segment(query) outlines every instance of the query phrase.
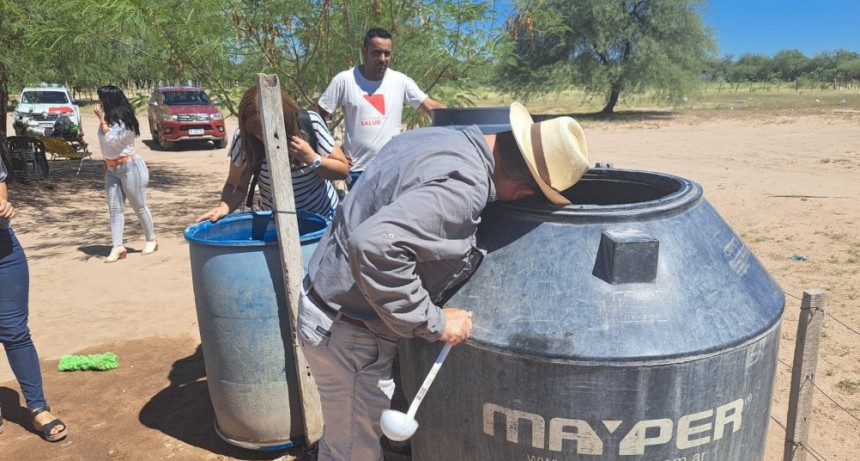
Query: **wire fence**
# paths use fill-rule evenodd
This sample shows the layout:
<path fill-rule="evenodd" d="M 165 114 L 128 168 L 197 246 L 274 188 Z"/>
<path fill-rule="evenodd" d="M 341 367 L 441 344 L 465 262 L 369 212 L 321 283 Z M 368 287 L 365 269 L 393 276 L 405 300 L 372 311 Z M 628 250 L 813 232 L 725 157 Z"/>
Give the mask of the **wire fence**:
<path fill-rule="evenodd" d="M 813 381 L 811 384 L 826 398 L 840 409 L 844 411 L 849 417 L 860 423 L 860 418 L 851 413 L 851 411 L 847 409 L 835 400 Z"/>
<path fill-rule="evenodd" d="M 809 383 L 822 395 L 836 407 L 844 412 L 850 418 L 860 423 L 860 418 L 842 405 L 817 384 L 813 380 Z M 807 310 L 812 309 L 819 310 L 824 314 L 826 318 L 830 318 L 850 332 L 860 337 L 860 331 L 856 328 L 837 318 L 825 309 L 821 309 L 817 307 L 801 307 L 800 310 Z M 819 451 L 808 444 L 803 443 L 799 445 L 813 458 L 818 461 L 828 461 L 828 459 Z M 788 431 L 786 424 L 771 415 L 771 421 L 787 433 Z M 778 362 L 785 366 L 793 373 L 793 366 L 782 359 L 778 359 Z M 785 291 L 786 296 L 803 302 L 803 298 L 799 297 Z"/>

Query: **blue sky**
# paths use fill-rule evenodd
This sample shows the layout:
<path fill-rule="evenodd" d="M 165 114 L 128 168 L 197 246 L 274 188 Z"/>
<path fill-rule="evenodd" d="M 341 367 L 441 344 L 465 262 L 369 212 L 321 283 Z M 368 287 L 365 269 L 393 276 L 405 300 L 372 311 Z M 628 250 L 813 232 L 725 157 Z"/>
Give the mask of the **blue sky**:
<path fill-rule="evenodd" d="M 840 48 L 860 52 L 860 0 L 707 0 L 703 16 L 704 24 L 712 28 L 714 37 L 719 47 L 719 56 L 732 55 L 736 58 L 745 53 L 756 53 L 772 56 L 777 52 L 786 49 L 797 49 L 809 58 L 823 51 L 834 51 Z M 502 12 L 510 12 L 514 0 L 496 0 Z"/>
<path fill-rule="evenodd" d="M 860 0 L 709 0 L 704 13 L 704 23 L 713 29 L 714 36 L 720 49 L 719 56 L 731 54 L 737 57 L 745 53 L 758 53 L 771 56 L 782 49 L 797 49 L 808 57 L 823 51 L 833 51 L 840 48 L 860 52 Z"/>

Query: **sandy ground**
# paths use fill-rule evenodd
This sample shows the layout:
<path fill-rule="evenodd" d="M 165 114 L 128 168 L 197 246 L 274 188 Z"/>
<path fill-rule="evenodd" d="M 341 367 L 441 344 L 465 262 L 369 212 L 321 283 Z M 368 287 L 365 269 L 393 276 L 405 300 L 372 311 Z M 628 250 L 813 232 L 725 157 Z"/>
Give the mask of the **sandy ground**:
<path fill-rule="evenodd" d="M 20 212 L 12 223 L 29 257 L 31 273 L 31 329 L 41 357 L 48 400 L 70 427 L 70 436 L 60 444 L 46 444 L 26 425 L 20 391 L 4 359 L 0 359 L 0 403 L 8 423 L 0 439 L 0 460 L 50 459 L 71 460 L 148 460 L 303 459 L 303 451 L 257 452 L 236 448 L 220 440 L 212 429 L 213 414 L 206 386 L 192 289 L 188 248 L 181 232 L 199 215 L 215 204 L 228 167 L 225 149 L 213 149 L 210 144 L 184 146 L 184 151 L 162 152 L 151 143 L 145 116 L 141 117 L 143 135 L 136 146 L 152 171 L 149 196 L 161 247 L 155 255 L 140 255 L 144 241 L 134 214 L 128 208 L 126 234 L 129 259 L 113 264 L 102 264 L 111 244 L 94 116 L 86 109 L 85 128 L 97 161 L 87 161 L 79 176 L 67 161 L 52 162 L 50 179 L 42 184 L 12 185 L 10 196 Z M 686 177 L 703 184 L 705 195 L 777 279 L 788 296 L 765 460 L 781 461 L 794 341 L 801 297 L 804 289 L 827 289 L 827 318 L 821 347 L 809 444 L 819 459 L 849 461 L 860 460 L 860 237 L 855 230 L 859 224 L 860 114 L 847 112 L 810 115 L 772 116 L 739 112 L 730 117 L 650 113 L 616 123 L 583 118 L 593 162 L 611 162 L 615 167 L 657 171 Z M 61 373 L 55 370 L 61 355 L 113 351 L 120 355 L 121 368 L 108 372 Z M 789 259 L 794 253 L 807 256 L 805 262 Z M 231 134 L 236 120 L 230 119 L 228 125 Z"/>

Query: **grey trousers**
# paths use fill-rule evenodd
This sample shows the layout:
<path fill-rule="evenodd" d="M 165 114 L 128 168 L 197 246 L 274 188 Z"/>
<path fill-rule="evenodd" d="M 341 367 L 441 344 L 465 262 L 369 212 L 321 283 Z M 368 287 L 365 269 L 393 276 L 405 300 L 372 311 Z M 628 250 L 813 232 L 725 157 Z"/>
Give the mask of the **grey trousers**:
<path fill-rule="evenodd" d="M 105 187 L 110 215 L 112 246 L 123 245 L 123 236 L 125 219 L 124 212 L 126 197 L 137 215 L 147 241 L 155 241 L 156 237 L 151 212 L 146 203 L 146 191 L 149 179 L 149 171 L 143 159 L 136 154 L 131 160 L 113 167 L 106 167 Z"/>
<path fill-rule="evenodd" d="M 317 385 L 321 400 L 322 411 L 325 425 L 319 449 L 318 461 L 382 461 L 380 417 L 383 411 L 389 408 L 394 389 L 392 374 L 392 364 L 397 348 L 397 342 L 378 337 L 369 331 L 342 321 L 323 311 L 302 290 L 299 305 L 297 330 L 299 341 Z"/>

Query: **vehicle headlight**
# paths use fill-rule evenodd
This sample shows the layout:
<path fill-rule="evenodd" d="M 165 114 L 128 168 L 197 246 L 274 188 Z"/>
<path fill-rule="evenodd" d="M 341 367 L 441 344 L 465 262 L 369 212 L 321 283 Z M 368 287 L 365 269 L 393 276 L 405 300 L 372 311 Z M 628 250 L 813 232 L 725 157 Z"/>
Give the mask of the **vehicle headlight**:
<path fill-rule="evenodd" d="M 43 119 L 48 119 L 49 115 L 49 113 L 47 112 L 43 112 L 42 115 Z"/>
<path fill-rule="evenodd" d="M 171 120 L 179 120 L 179 116 L 175 114 L 171 114 L 169 118 Z"/>
<path fill-rule="evenodd" d="M 218 112 L 211 115 L 211 119 L 216 120 L 224 119 L 222 113 Z"/>

